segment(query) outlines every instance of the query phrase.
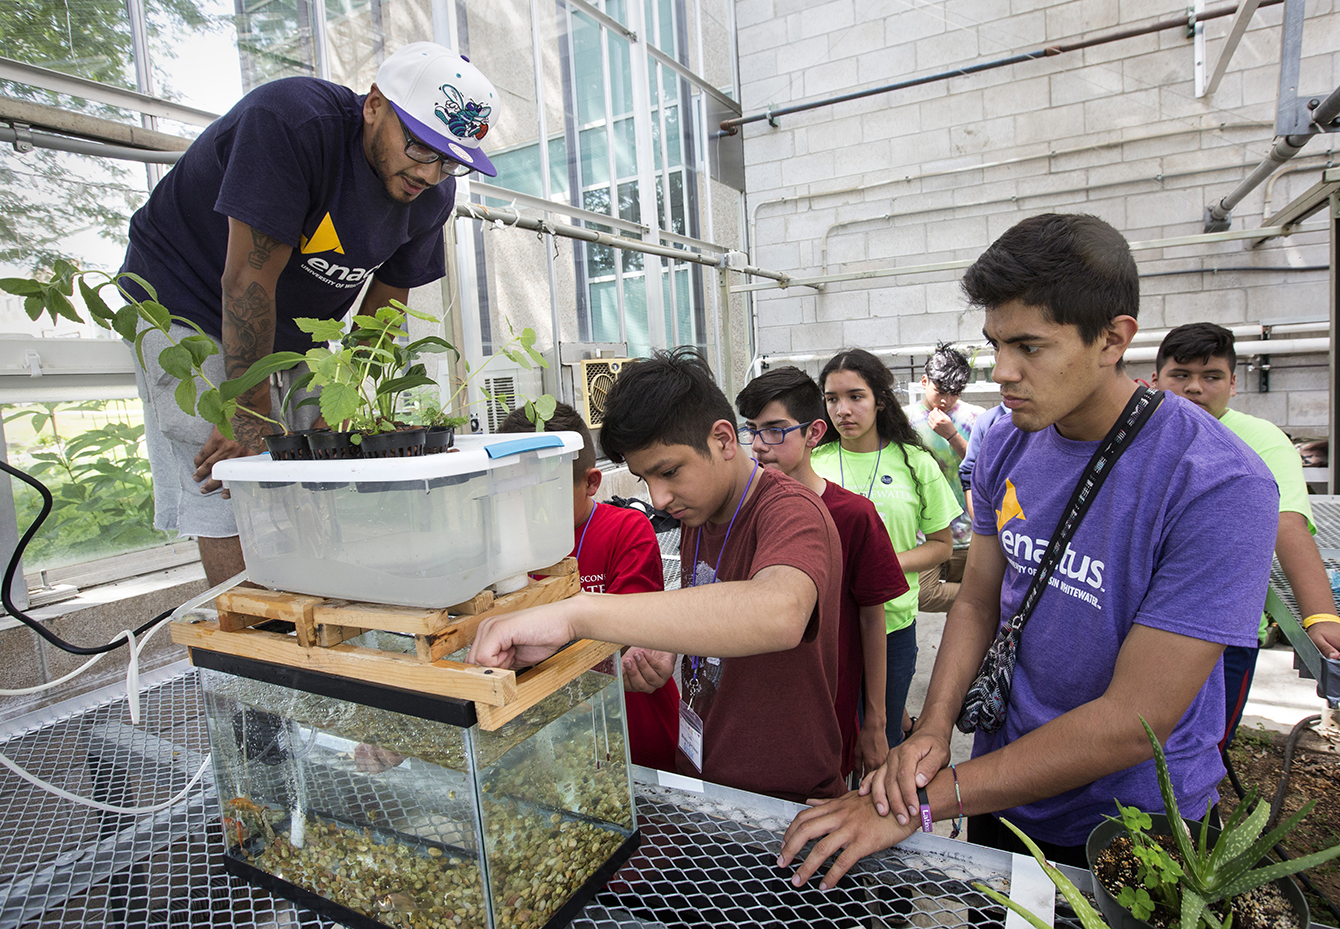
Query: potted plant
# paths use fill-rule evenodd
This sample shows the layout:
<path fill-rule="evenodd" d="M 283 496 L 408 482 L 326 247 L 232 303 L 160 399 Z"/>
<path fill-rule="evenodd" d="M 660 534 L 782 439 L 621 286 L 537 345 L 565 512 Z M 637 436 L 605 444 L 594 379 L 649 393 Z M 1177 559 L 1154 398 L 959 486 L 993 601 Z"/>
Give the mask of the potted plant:
<path fill-rule="evenodd" d="M 205 360 L 219 352 L 218 344 L 192 321 L 175 315 L 158 301 L 155 289 L 138 274 L 81 271 L 69 261 L 57 260 L 49 281 L 32 278 L 0 278 L 0 290 L 25 298 L 26 313 L 35 320 L 46 312 L 54 322 L 62 318 L 83 322 L 71 299 L 76 284 L 93 321 L 132 343 L 143 368 L 143 339 L 155 329 L 169 342 L 157 359 L 164 370 L 180 380 L 174 397 L 183 411 L 213 424 L 228 439 L 234 438 L 231 421 L 240 409 L 279 428 L 274 457 L 361 458 L 365 438 L 373 438 L 374 455 L 421 454 L 427 426 L 398 420 L 398 404 L 404 392 L 435 384 L 418 358 L 427 353 L 450 351 L 459 356 L 455 346 L 439 336 L 427 336 L 406 344 L 408 317 L 434 320 L 396 300 L 372 314 L 354 314 L 347 324 L 338 320 L 297 319 L 297 324 L 319 344 L 305 352 L 274 352 L 256 361 L 243 376 L 216 384 L 202 371 Z M 292 384 L 282 401 L 278 419 L 241 406 L 238 399 L 273 374 L 306 361 L 310 370 Z M 547 361 L 534 348 L 535 332 L 528 327 L 518 334 L 508 322 L 509 339 L 497 352 L 528 369 L 533 362 L 547 368 Z M 323 418 L 332 430 L 308 430 L 308 452 L 297 439 L 283 440 L 293 434 L 285 420 L 286 412 L 317 401 Z M 555 398 L 545 395 L 525 402 L 528 414 L 539 430 L 554 411 Z M 453 406 L 475 373 L 466 365 L 467 373 L 439 409 Z M 320 396 L 291 405 L 298 392 L 310 385 L 321 388 Z M 101 294 L 111 286 L 125 305 L 113 311 Z M 174 322 L 190 326 L 196 333 L 177 340 L 170 331 Z M 126 282 L 138 284 L 150 297 L 137 300 L 127 289 Z"/>
<path fill-rule="evenodd" d="M 283 422 L 239 405 L 238 398 L 278 371 L 289 370 L 305 358 L 301 353 L 275 352 L 255 362 L 243 376 L 216 384 L 202 371 L 205 360 L 219 352 L 218 346 L 195 322 L 175 315 L 157 300 L 156 290 L 140 276 L 127 272 L 112 274 L 95 271 L 81 271 L 69 261 L 56 260 L 50 281 L 27 278 L 0 278 L 0 290 L 25 298 L 25 311 L 34 321 L 47 312 L 54 323 L 62 318 L 84 323 L 71 300 L 76 283 L 92 321 L 132 343 L 143 368 L 143 342 L 150 332 L 159 331 L 169 343 L 159 354 L 158 360 L 165 372 L 180 380 L 174 396 L 180 408 L 189 415 L 197 415 L 213 425 L 227 438 L 233 439 L 232 419 L 240 409 L 288 432 Z M 102 296 L 102 291 L 111 286 L 125 305 L 113 311 Z M 190 326 L 196 333 L 177 340 L 169 331 L 174 322 Z M 126 282 L 135 282 L 150 296 L 148 300 L 138 300 L 126 289 Z"/>
<path fill-rule="evenodd" d="M 1279 826 L 1262 836 L 1270 816 L 1270 803 L 1258 799 L 1252 789 L 1218 830 L 1208 824 L 1209 813 L 1194 831 L 1180 816 L 1164 752 L 1151 727 L 1141 718 L 1152 746 L 1165 815 L 1149 814 L 1117 803 L 1118 815 L 1098 825 L 1090 835 L 1086 849 L 1099 907 L 1113 926 L 1178 926 L 1182 929 L 1225 929 L 1231 922 L 1241 926 L 1246 912 L 1272 906 L 1257 890 L 1275 884 L 1291 904 L 1300 929 L 1308 929 L 1309 915 L 1305 899 L 1292 882 L 1280 879 L 1340 856 L 1340 845 L 1289 861 L 1272 862 L 1266 857 L 1270 849 L 1290 833 L 1316 804 L 1311 800 Z"/>

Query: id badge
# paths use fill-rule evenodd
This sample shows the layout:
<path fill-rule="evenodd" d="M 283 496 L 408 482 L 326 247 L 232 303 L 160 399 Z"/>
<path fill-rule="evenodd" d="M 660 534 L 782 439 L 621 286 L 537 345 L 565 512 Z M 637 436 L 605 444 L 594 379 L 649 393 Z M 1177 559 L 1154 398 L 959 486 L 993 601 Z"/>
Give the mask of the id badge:
<path fill-rule="evenodd" d="M 691 709 L 687 703 L 681 700 L 679 707 L 679 728 L 678 747 L 690 761 L 698 772 L 702 773 L 703 757 L 703 723 L 700 717 Z"/>

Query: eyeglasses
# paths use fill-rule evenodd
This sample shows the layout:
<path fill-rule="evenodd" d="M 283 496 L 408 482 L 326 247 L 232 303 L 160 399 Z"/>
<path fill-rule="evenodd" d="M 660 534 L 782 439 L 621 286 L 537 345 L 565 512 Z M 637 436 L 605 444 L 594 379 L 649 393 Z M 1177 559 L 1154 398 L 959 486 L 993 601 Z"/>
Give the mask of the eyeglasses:
<path fill-rule="evenodd" d="M 423 164 L 432 164 L 440 162 L 442 166 L 441 170 L 447 175 L 459 177 L 468 174 L 473 168 L 469 165 L 450 158 L 421 142 L 411 134 L 403 120 L 396 114 L 405 139 L 404 154 L 415 162 Z"/>
<path fill-rule="evenodd" d="M 738 440 L 743 445 L 752 445 L 756 436 L 762 438 L 765 445 L 779 445 L 783 443 L 790 432 L 806 428 L 812 424 L 813 420 L 788 427 L 772 427 L 757 429 L 746 425 L 738 428 Z"/>

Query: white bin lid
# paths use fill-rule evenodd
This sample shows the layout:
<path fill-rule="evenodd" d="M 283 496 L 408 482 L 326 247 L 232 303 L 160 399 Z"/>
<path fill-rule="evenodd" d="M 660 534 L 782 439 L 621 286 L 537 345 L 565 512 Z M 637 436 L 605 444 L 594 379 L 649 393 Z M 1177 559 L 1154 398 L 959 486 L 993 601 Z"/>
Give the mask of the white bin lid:
<path fill-rule="evenodd" d="M 546 432 L 537 433 L 457 437 L 454 452 L 414 457 L 381 459 L 372 458 L 331 461 L 275 461 L 267 454 L 227 460 L 217 463 L 211 471 L 215 479 L 228 482 L 331 481 L 414 481 L 474 473 L 516 464 L 524 454 L 532 454 L 541 459 L 562 455 L 575 456 L 583 447 L 582 437 L 576 432 Z"/>

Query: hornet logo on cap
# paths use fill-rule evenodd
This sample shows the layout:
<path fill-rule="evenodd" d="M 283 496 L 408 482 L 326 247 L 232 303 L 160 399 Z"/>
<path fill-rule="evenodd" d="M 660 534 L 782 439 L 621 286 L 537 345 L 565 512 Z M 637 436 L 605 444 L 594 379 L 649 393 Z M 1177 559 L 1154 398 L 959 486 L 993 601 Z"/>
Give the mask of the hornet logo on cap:
<path fill-rule="evenodd" d="M 472 137 L 481 141 L 488 131 L 488 118 L 491 113 L 491 107 L 471 100 L 467 101 L 455 87 L 449 84 L 444 84 L 439 88 L 445 97 L 445 101 L 436 105 L 434 113 L 447 127 L 450 132 L 458 138 Z"/>

